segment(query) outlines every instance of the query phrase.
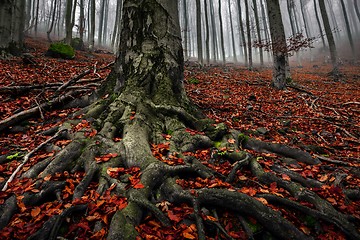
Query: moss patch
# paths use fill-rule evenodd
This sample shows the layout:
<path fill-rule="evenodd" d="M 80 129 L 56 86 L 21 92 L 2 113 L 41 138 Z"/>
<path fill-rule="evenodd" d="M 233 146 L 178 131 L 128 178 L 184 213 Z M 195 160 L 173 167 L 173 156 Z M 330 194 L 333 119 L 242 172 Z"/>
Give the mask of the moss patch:
<path fill-rule="evenodd" d="M 57 58 L 69 59 L 73 59 L 75 56 L 75 51 L 71 46 L 64 43 L 55 43 L 51 44 L 46 54 L 48 56 L 54 57 Z"/>

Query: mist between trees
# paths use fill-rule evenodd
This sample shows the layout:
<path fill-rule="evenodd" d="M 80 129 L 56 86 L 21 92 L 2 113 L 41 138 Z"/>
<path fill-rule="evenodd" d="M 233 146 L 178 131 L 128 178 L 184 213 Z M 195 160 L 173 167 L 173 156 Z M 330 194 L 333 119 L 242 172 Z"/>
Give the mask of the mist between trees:
<path fill-rule="evenodd" d="M 260 64 L 271 62 L 271 38 L 267 5 L 274 1 L 260 0 L 179 0 L 180 23 L 182 31 L 184 54 L 186 60 L 197 60 L 203 64 L 231 62 L 245 64 L 251 68 L 253 63 Z M 0 42 L 5 43 L 9 37 L 16 42 L 20 41 L 25 36 L 19 29 L 24 29 L 25 34 L 37 36 L 47 33 L 49 42 L 66 38 L 68 43 L 72 37 L 77 37 L 83 40 L 90 49 L 97 47 L 105 47 L 116 51 L 120 41 L 121 11 L 123 0 L 12 0 L 14 14 L 10 17 L 16 28 L 11 30 L 6 30 L 7 14 L 2 12 L 0 31 L 1 38 Z M 356 47 L 359 37 L 359 29 L 360 17 L 358 5 L 358 0 L 338 0 L 334 1 L 324 0 L 280 0 L 281 15 L 287 40 L 287 49 L 290 56 L 296 56 L 297 65 L 301 66 L 301 61 L 311 60 L 315 57 L 321 57 L 326 62 L 332 62 L 321 12 L 319 6 L 319 2 L 324 2 L 331 32 L 337 47 L 347 49 L 339 55 L 340 61 L 355 60 Z M 5 34 L 10 31 L 19 33 Z"/>

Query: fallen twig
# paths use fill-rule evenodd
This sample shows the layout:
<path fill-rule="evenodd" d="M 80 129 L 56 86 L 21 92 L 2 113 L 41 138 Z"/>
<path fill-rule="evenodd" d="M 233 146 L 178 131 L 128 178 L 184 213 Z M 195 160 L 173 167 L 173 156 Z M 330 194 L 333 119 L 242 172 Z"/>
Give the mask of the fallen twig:
<path fill-rule="evenodd" d="M 43 103 L 39 105 L 26 110 L 22 111 L 7 118 L 1 121 L 0 122 L 0 131 L 2 131 L 6 128 L 24 120 L 31 117 L 36 114 L 38 113 L 40 108 L 44 110 L 48 109 L 61 102 L 64 102 L 73 99 L 73 95 L 80 93 L 83 90 L 80 90 L 76 91 L 72 91 L 61 96 L 55 98 L 47 102 Z"/>
<path fill-rule="evenodd" d="M 42 143 L 30 152 L 24 156 L 24 161 L 19 165 L 6 182 L 2 189 L 2 191 L 6 191 L 7 188 L 9 183 L 12 182 L 15 176 L 20 170 L 27 162 L 31 156 L 33 154 L 51 141 L 57 138 L 62 135 L 63 132 L 67 130 L 60 130 L 53 136 Z"/>

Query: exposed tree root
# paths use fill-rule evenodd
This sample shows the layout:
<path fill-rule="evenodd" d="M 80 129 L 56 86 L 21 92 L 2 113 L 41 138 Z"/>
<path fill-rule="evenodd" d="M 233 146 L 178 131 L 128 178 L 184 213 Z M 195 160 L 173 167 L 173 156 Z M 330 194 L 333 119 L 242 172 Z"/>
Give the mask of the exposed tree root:
<path fill-rule="evenodd" d="M 23 177 L 38 178 L 36 185 L 40 191 L 36 193 L 26 193 L 21 201 L 27 206 L 35 206 L 57 194 L 61 201 L 60 191 L 66 186 L 64 182 L 41 182 L 46 176 L 65 171 L 73 172 L 81 170 L 86 173 L 83 179 L 75 188 L 72 199 L 81 199 L 91 182 L 99 181 L 97 193 L 102 194 L 114 183 L 113 194 L 120 194 L 127 198 L 128 205 L 112 217 L 107 239 L 134 239 L 138 234 L 136 227 L 147 214 L 151 214 L 165 226 L 171 226 L 172 222 L 155 204 L 164 200 L 175 203 L 187 203 L 194 208 L 193 220 L 197 227 L 199 239 L 205 239 L 208 224 L 202 217 L 204 209 L 228 209 L 241 217 L 252 217 L 272 235 L 282 239 L 312 239 L 287 220 L 279 213 L 255 198 L 242 193 L 235 189 L 211 189 L 185 190 L 177 184 L 176 178 L 219 178 L 231 184 L 236 178 L 239 171 L 250 166 L 253 173 L 263 185 L 274 183 L 285 189 L 296 199 L 314 204 L 315 210 L 297 202 L 269 194 L 255 196 L 274 204 L 278 204 L 337 226 L 351 239 L 358 239 L 360 235 L 350 218 L 334 209 L 332 205 L 309 189 L 313 187 L 322 187 L 321 183 L 311 179 L 307 179 L 284 167 L 273 165 L 273 171 L 286 174 L 295 182 L 282 180 L 273 173 L 265 172 L 257 161 L 248 154 L 239 150 L 238 146 L 263 151 L 269 151 L 310 164 L 319 163 L 307 153 L 279 144 L 270 144 L 247 138 L 245 142 L 242 135 L 235 141 L 236 131 L 223 135 L 215 133 L 220 128 L 204 127 L 210 136 L 222 139 L 219 147 L 226 147 L 229 151 L 220 156 L 233 164 L 233 168 L 227 176 L 220 174 L 204 165 L 194 157 L 184 157 L 185 165 L 170 166 L 153 157 L 149 143 L 159 144 L 165 141 L 161 134 L 171 129 L 170 153 L 176 152 L 179 156 L 185 152 L 213 146 L 213 141 L 205 135 L 191 134 L 185 131 L 188 122 L 201 122 L 194 117 L 185 113 L 184 108 L 156 107 L 155 105 L 124 101 L 120 96 L 112 102 L 93 103 L 92 111 L 86 115 L 97 130 L 97 134 L 90 138 L 86 136 L 87 128 L 72 131 L 78 120 L 71 124 L 66 123 L 60 129 L 69 133 L 66 137 L 74 140 L 53 158 L 38 163 L 24 173 Z M 63 220 L 75 212 L 86 210 L 86 205 L 75 205 L 48 220 L 38 232 L 32 235 L 31 239 L 55 239 L 63 226 Z M 120 176 L 114 178 L 107 173 L 107 169 L 119 167 L 139 167 L 142 173 L 141 178 L 142 187 L 138 189 L 127 189 Z M 2 206 L 1 228 L 5 227 L 17 209 L 16 199 L 13 194 Z M 94 158 L 110 153 L 117 153 L 118 155 L 103 163 L 96 163 Z M 242 226 L 251 239 L 253 234 L 242 220 Z M 94 111 L 95 108 L 104 109 L 102 104 L 108 105 L 105 111 Z M 226 231 L 216 222 L 216 227 L 221 232 Z M 122 137 L 120 142 L 113 142 L 114 137 Z M 154 108 L 163 114 L 153 115 Z M 202 124 L 192 124 L 191 127 L 200 126 L 204 129 Z M 234 144 L 228 139 L 234 139 Z"/>

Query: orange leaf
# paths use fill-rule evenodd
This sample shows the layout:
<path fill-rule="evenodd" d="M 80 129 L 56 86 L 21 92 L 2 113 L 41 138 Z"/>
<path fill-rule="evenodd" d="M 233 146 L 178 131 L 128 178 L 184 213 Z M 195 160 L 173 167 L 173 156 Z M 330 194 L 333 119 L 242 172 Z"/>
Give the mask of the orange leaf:
<path fill-rule="evenodd" d="M 139 189 L 144 188 L 144 185 L 143 184 L 139 182 L 140 183 L 138 183 L 132 187 L 135 189 Z"/>
<path fill-rule="evenodd" d="M 39 215 L 39 214 L 41 210 L 39 207 L 35 207 L 35 208 L 31 210 L 31 215 L 33 218 Z"/>
<path fill-rule="evenodd" d="M 182 233 L 182 234 L 185 239 L 195 239 L 196 237 L 189 233 L 185 232 Z"/>
<path fill-rule="evenodd" d="M 235 139 L 228 139 L 228 143 L 234 144 L 235 143 Z"/>
<path fill-rule="evenodd" d="M 210 216 L 206 216 L 207 219 L 211 221 L 215 221 L 213 222 L 219 221 L 214 217 Z"/>
<path fill-rule="evenodd" d="M 284 174 L 282 174 L 282 179 L 289 181 L 292 179 L 288 176 L 289 175 Z"/>
<path fill-rule="evenodd" d="M 170 219 L 171 220 L 176 222 L 180 222 L 181 220 L 181 218 L 176 215 L 170 210 L 169 212 L 168 210 L 168 216 Z"/>

